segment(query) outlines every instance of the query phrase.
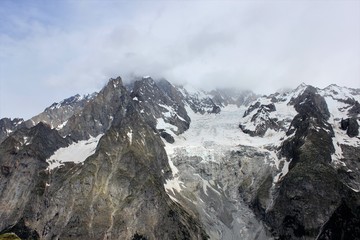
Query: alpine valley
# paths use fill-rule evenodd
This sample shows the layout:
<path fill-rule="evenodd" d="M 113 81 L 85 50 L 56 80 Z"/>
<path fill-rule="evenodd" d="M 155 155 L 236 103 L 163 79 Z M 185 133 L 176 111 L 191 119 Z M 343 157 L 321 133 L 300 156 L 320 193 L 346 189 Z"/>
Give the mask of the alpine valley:
<path fill-rule="evenodd" d="M 126 84 L 119 77 L 111 80 L 99 92 L 84 96 L 77 95 L 51 105 L 41 113 L 28 120 L 4 118 L 0 120 L 0 237 L 12 236 L 16 239 L 123 239 L 136 240 L 199 239 L 251 240 L 274 239 L 322 239 L 331 240 L 360 239 L 360 142 L 359 133 L 360 111 L 360 90 L 332 85 L 322 89 L 303 84 L 292 90 L 284 90 L 264 97 L 251 92 L 229 89 L 218 89 L 207 92 L 187 86 L 177 86 L 163 79 L 154 81 L 151 77 L 143 77 Z"/>

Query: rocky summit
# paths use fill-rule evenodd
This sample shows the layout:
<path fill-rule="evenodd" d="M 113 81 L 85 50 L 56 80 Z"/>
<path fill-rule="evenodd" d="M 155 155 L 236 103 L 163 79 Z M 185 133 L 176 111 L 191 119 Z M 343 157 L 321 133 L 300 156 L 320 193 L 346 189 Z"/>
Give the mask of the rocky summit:
<path fill-rule="evenodd" d="M 247 239 L 252 240 L 275 239 L 360 239 L 360 138 L 359 134 L 360 112 L 360 90 L 331 85 L 323 89 L 303 84 L 292 90 L 261 96 L 250 91 L 230 89 L 217 89 L 206 92 L 187 85 L 183 86 L 174 85 L 164 79 L 155 80 L 150 77 L 138 78 L 125 85 L 119 76 L 110 80 L 99 92 L 83 96 L 77 95 L 53 104 L 29 120 L 4 118 L 0 120 L 0 238 L 27 239 L 118 239 L 141 240 L 174 239 Z"/>

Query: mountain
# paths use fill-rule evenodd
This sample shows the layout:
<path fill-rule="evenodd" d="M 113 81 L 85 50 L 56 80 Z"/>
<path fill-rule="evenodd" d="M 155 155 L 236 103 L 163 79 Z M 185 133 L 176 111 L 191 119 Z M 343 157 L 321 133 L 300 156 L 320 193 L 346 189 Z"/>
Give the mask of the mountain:
<path fill-rule="evenodd" d="M 257 95 L 252 92 L 229 89 L 218 89 L 208 92 L 185 86 L 174 85 L 164 79 L 154 80 L 150 77 L 143 77 L 125 86 L 120 78 L 112 79 L 97 93 L 83 97 L 77 95 L 54 104 L 35 117 L 26 121 L 18 119 L 0 119 L 2 139 L 0 146 L 0 210 L 0 233 L 16 233 L 21 239 L 286 239 L 360 239 L 360 140 L 359 136 L 360 90 L 331 85 L 323 90 L 304 84 L 293 90 L 286 90 L 266 96 Z"/>
<path fill-rule="evenodd" d="M 92 99 L 96 97 L 97 93 L 81 96 L 77 94 L 62 101 L 58 103 L 54 103 L 50 106 L 46 108 L 43 112 L 27 120 L 16 118 L 12 120 L 7 118 L 0 119 L 0 143 L 13 132 L 18 129 L 24 127 L 30 128 L 36 125 L 41 122 L 48 124 L 52 128 L 57 128 L 58 131 L 65 125 L 68 119 L 76 113 L 81 111 L 88 102 Z"/>

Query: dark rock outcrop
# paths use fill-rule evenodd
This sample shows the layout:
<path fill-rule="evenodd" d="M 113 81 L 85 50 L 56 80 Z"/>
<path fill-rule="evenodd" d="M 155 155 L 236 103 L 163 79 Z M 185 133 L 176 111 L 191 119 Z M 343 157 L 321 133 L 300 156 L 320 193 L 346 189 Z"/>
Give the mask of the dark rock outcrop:
<path fill-rule="evenodd" d="M 330 116 L 330 114 L 328 109 L 327 104 L 324 98 L 318 94 L 316 88 L 315 88 L 311 86 L 307 86 L 305 90 L 301 95 L 290 101 L 290 104 L 293 104 L 297 112 L 304 115 L 313 117 L 319 120 L 325 119 L 326 121 Z"/>
<path fill-rule="evenodd" d="M 347 199 L 343 199 L 341 204 L 334 212 L 330 218 L 322 228 L 320 233 L 317 238 L 319 240 L 340 240 L 355 239 L 359 239 L 360 233 L 360 212 L 359 203 L 353 203 L 354 197 L 350 195 Z"/>
<path fill-rule="evenodd" d="M 9 137 L 0 145 L 0 149 L 1 153 L 6 154 L 11 154 L 15 156 L 22 157 L 30 157 L 37 158 L 44 161 L 49 157 L 59 148 L 68 146 L 70 140 L 61 137 L 56 130 L 52 129 L 46 124 L 40 122 L 39 124 L 31 128 L 23 128 L 17 131 Z"/>
<path fill-rule="evenodd" d="M 340 123 L 340 126 L 342 130 L 346 130 L 348 132 L 346 132 L 349 137 L 354 137 L 358 136 L 359 132 L 359 125 L 356 119 L 357 118 L 348 118 L 346 119 L 342 119 Z"/>
<path fill-rule="evenodd" d="M 160 129 L 159 132 L 160 130 L 160 136 L 165 139 L 168 143 L 174 143 L 175 141 L 173 136 L 172 136 L 164 130 Z"/>
<path fill-rule="evenodd" d="M 349 112 L 352 116 L 356 116 L 360 114 L 360 103 L 357 101 L 355 101 L 352 106 L 349 110 Z"/>
<path fill-rule="evenodd" d="M 276 107 L 273 103 L 267 104 L 261 104 L 260 102 L 256 102 L 256 103 L 252 105 L 245 111 L 244 116 L 245 117 L 249 116 L 252 113 L 257 109 L 256 113 L 253 114 L 250 120 L 252 124 L 256 125 L 254 130 L 250 130 L 245 126 L 241 124 L 240 123 L 239 127 L 244 133 L 248 134 L 253 137 L 258 136 L 263 137 L 267 131 L 267 130 L 271 129 L 276 131 L 283 130 L 284 130 L 284 127 L 282 126 L 282 122 L 275 118 L 270 117 L 270 113 L 276 111 Z"/>
<path fill-rule="evenodd" d="M 215 105 L 214 104 L 212 111 L 209 113 L 212 113 L 217 114 L 221 112 L 221 108 L 219 106 Z"/>

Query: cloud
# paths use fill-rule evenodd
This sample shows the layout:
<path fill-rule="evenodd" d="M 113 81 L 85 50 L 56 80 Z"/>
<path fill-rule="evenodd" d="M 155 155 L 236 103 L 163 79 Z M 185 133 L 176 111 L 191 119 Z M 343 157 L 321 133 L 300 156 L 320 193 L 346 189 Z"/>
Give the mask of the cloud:
<path fill-rule="evenodd" d="M 31 117 L 53 102 L 78 93 L 88 93 L 100 89 L 110 77 L 122 76 L 127 79 L 134 75 L 150 75 L 156 78 L 164 77 L 171 81 L 179 83 L 189 82 L 198 87 L 210 88 L 221 87 L 249 88 L 262 93 L 269 93 L 281 87 L 295 87 L 302 82 L 322 87 L 333 83 L 360 88 L 360 3 L 356 1 L 263 1 L 108 1 L 59 1 L 55 3 L 39 2 L 19 7 L 13 2 L 2 1 L 0 31 L 1 90 L 0 117 L 9 116 Z"/>

